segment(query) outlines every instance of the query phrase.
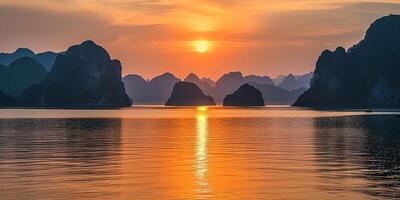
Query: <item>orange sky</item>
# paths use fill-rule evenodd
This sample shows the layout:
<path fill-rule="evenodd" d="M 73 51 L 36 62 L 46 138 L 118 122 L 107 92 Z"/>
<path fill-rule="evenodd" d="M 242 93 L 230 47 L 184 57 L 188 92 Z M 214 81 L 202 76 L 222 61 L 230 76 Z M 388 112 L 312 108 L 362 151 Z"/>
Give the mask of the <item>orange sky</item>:
<path fill-rule="evenodd" d="M 18 47 L 27 47 L 37 51 L 61 51 L 71 45 L 90 38 L 106 48 L 114 58 L 121 60 L 124 74 L 136 73 L 148 78 L 169 71 L 182 78 L 191 72 L 204 76 L 216 78 L 228 71 L 241 71 L 245 74 L 255 74 L 275 76 L 279 74 L 296 73 L 304 73 L 313 70 L 317 58 L 322 50 L 334 48 L 339 45 L 349 47 L 362 38 L 369 24 L 379 17 L 400 11 L 400 0 L 338 0 L 332 1 L 326 0 L 181 0 L 36 0 L 0 0 L 0 51 L 9 52 Z M 209 50 L 205 53 L 197 53 L 192 43 L 197 40 L 209 41 Z"/>

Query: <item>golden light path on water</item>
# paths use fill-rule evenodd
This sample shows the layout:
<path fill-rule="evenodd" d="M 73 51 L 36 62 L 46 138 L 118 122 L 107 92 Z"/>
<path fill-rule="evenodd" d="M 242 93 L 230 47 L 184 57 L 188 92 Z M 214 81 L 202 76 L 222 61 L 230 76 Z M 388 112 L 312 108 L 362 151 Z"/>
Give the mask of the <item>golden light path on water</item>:
<path fill-rule="evenodd" d="M 197 192 L 201 194 L 208 193 L 209 191 L 209 187 L 207 178 L 208 166 L 207 144 L 208 140 L 208 108 L 203 106 L 197 108 L 196 121 L 196 130 L 197 134 L 196 141 L 196 147 L 195 151 L 196 155 L 195 166 L 195 174 L 198 187 Z"/>
<path fill-rule="evenodd" d="M 247 108 L 233 107 L 177 107 L 148 106 L 122 109 L 96 110 L 7 109 L 0 111 L 0 185 L 0 200 L 37 199 L 85 199 L 89 200 L 114 199 L 156 200 L 173 199 L 207 200 L 214 199 L 232 200 L 241 199 L 263 200 L 268 199 L 308 199 L 329 200 L 333 199 L 354 200 L 398 199 L 400 192 L 399 172 L 400 126 L 399 111 L 324 111 L 284 107 Z"/>

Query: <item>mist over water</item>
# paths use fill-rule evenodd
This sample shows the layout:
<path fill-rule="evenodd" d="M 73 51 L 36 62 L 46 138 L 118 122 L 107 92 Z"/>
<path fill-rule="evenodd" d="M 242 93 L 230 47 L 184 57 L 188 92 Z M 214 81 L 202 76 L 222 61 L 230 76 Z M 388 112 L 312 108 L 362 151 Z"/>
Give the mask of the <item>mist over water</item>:
<path fill-rule="evenodd" d="M 263 109 L 241 108 L 185 108 L 142 107 L 122 110 L 78 110 L 70 111 L 36 110 L 2 111 L 0 117 L 0 199 L 308 199 L 369 199 L 398 198 L 400 191 L 400 119 L 390 113 L 369 114 L 361 112 L 334 112 L 303 110 L 291 108 L 267 108 Z M 7 112 L 13 113 L 12 118 L 7 118 Z"/>

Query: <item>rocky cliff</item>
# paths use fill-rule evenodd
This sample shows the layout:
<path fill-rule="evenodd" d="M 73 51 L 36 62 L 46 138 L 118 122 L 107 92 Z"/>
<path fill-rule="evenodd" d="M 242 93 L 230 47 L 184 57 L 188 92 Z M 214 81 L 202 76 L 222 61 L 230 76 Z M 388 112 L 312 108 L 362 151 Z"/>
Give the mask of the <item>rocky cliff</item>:
<path fill-rule="evenodd" d="M 294 105 L 296 106 L 319 107 L 372 107 L 387 108 L 400 107 L 400 80 L 398 77 L 400 73 L 400 15 L 389 15 L 376 20 L 369 28 L 363 40 L 346 51 L 343 47 L 339 47 L 334 51 L 325 50 L 318 59 L 313 77 L 311 83 L 311 87 L 302 95 L 298 99 Z"/>
<path fill-rule="evenodd" d="M 48 73 L 44 67 L 36 61 L 30 57 L 21 57 L 12 62 L 9 66 L 0 70 L 0 89 L 9 95 L 14 96 L 20 96 L 23 91 L 35 84 L 39 83 L 46 77 Z"/>
<path fill-rule="evenodd" d="M 212 105 L 216 105 L 216 104 L 214 100 L 211 96 L 205 95 L 197 85 L 193 83 L 187 82 L 181 82 L 176 83 L 174 86 L 171 96 L 168 100 L 165 105 L 170 106 L 195 106 Z"/>
<path fill-rule="evenodd" d="M 223 102 L 223 106 L 263 106 L 265 105 L 263 97 L 261 92 L 253 86 L 248 84 L 244 84 L 236 91 L 232 94 L 227 95 L 224 99 Z"/>
<path fill-rule="evenodd" d="M 117 60 L 112 60 L 106 50 L 92 41 L 86 41 L 81 44 L 70 47 L 65 53 L 58 55 L 55 62 L 48 75 L 40 84 L 33 86 L 23 93 L 23 98 L 26 103 L 33 106 L 44 107 L 122 107 L 131 105 L 131 101 L 125 92 L 124 86 L 121 79 L 121 63 Z"/>
<path fill-rule="evenodd" d="M 19 98 L 15 98 L 9 95 L 4 93 L 4 92 L 0 90 L 0 107 L 15 107 L 20 106 L 22 105 L 20 100 Z"/>

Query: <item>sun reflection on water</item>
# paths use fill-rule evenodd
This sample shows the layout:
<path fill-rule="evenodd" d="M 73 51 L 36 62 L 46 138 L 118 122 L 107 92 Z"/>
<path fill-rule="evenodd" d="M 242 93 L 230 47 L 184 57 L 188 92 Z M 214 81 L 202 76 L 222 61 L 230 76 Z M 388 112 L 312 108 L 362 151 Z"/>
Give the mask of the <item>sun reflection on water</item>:
<path fill-rule="evenodd" d="M 210 189 L 209 188 L 207 177 L 208 168 L 207 153 L 208 131 L 208 118 L 207 107 L 198 107 L 197 109 L 198 111 L 196 115 L 196 133 L 197 131 L 196 145 L 195 154 L 196 152 L 195 169 L 195 175 L 197 180 L 198 190 L 199 193 L 208 193 Z"/>

